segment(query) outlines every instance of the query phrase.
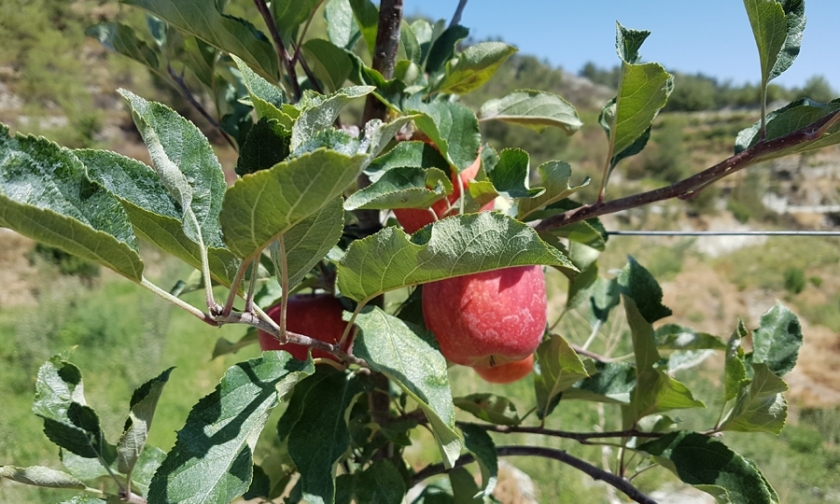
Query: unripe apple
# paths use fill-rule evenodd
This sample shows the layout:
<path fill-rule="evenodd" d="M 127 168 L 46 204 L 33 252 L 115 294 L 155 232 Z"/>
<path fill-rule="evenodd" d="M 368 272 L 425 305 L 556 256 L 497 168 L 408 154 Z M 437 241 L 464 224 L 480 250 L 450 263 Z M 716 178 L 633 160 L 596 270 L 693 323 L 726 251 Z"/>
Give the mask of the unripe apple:
<path fill-rule="evenodd" d="M 286 323 L 287 330 L 332 344 L 337 344 L 340 340 L 347 323 L 342 320 L 343 306 L 339 300 L 329 294 L 305 294 L 291 296 L 288 301 Z M 290 343 L 281 345 L 273 335 L 264 331 L 259 331 L 258 338 L 262 350 L 284 350 L 288 352 L 297 360 L 306 360 L 308 347 Z M 279 303 L 267 309 L 267 313 L 274 321 L 279 323 L 281 307 Z M 328 358 L 336 360 L 334 356 L 321 350 L 312 349 L 312 358 Z M 350 337 L 342 346 L 342 350 L 347 351 L 350 345 Z"/>
<path fill-rule="evenodd" d="M 409 208 L 394 209 L 394 214 L 407 233 L 411 234 L 436 220 L 427 209 Z M 447 197 L 436 202 L 431 207 L 438 220 L 457 213 L 457 203 L 461 195 L 461 189 L 453 172 L 451 178 L 454 189 Z M 469 179 L 474 179 L 478 172 L 481 162 L 480 157 L 477 157 L 473 164 L 459 174 L 465 191 L 469 189 Z M 492 201 L 482 207 L 479 211 L 491 210 L 495 207 Z"/>
<path fill-rule="evenodd" d="M 422 294 L 422 307 L 425 323 L 435 336 L 440 346 L 441 353 L 451 362 L 476 368 L 488 368 L 525 359 L 534 352 L 541 342 L 546 327 L 546 295 L 544 275 L 541 266 L 521 266 L 462 276 L 424 284 Z"/>
<path fill-rule="evenodd" d="M 476 368 L 475 371 L 486 381 L 499 384 L 512 383 L 528 375 L 533 369 L 534 358 L 532 354 L 522 360 L 499 365 L 488 368 Z"/>

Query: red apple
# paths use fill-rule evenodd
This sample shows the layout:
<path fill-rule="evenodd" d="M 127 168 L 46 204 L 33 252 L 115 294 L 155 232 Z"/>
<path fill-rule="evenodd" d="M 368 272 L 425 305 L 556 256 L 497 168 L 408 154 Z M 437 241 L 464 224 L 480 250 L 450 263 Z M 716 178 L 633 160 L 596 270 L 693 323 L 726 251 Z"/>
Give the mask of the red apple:
<path fill-rule="evenodd" d="M 424 284 L 422 294 L 422 308 L 426 325 L 436 337 L 443 355 L 452 362 L 476 368 L 488 368 L 525 359 L 535 351 L 542 339 L 546 324 L 546 295 L 544 275 L 541 266 L 524 266 L 503 269 L 458 277 Z"/>
<path fill-rule="evenodd" d="M 522 360 L 499 365 L 488 368 L 475 368 L 476 373 L 489 383 L 497 383 L 501 384 L 514 382 L 528 375 L 533 369 L 534 358 L 532 354 Z"/>
<path fill-rule="evenodd" d="M 347 323 L 342 320 L 343 306 L 339 300 L 329 294 L 305 294 L 291 296 L 288 301 L 286 326 L 289 331 L 308 336 L 312 338 L 332 344 L 337 344 L 340 340 Z M 298 360 L 306 360 L 308 347 L 291 343 L 283 345 L 271 334 L 260 330 L 258 336 L 260 345 L 262 350 L 285 350 Z M 267 314 L 275 321 L 279 323 L 280 313 L 280 304 L 278 303 L 267 310 Z M 321 350 L 312 349 L 312 358 L 328 358 L 336 360 L 334 356 Z M 350 347 L 350 337 L 341 348 L 345 351 Z"/>
<path fill-rule="evenodd" d="M 423 227 L 435 221 L 428 209 L 404 208 L 394 210 L 394 214 L 407 233 L 411 234 Z M 445 198 L 434 203 L 431 207 L 438 219 L 457 213 L 457 203 L 461 195 L 461 189 L 454 174 L 450 176 L 455 190 Z M 470 180 L 475 178 L 480 167 L 480 157 L 477 157 L 473 164 L 460 173 L 460 177 L 463 183 L 464 189 L 468 190 Z M 495 207 L 492 201 L 482 207 L 479 211 L 491 210 Z"/>

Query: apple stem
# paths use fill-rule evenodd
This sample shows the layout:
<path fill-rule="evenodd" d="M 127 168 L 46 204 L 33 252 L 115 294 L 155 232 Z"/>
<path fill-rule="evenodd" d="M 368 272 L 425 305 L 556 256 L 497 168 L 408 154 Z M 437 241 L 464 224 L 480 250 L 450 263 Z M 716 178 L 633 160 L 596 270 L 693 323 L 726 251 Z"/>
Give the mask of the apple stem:
<path fill-rule="evenodd" d="M 231 313 L 239 287 L 251 262 L 251 258 L 245 258 L 241 263 L 233 279 L 225 305 L 221 312 L 221 317 L 227 317 Z"/>

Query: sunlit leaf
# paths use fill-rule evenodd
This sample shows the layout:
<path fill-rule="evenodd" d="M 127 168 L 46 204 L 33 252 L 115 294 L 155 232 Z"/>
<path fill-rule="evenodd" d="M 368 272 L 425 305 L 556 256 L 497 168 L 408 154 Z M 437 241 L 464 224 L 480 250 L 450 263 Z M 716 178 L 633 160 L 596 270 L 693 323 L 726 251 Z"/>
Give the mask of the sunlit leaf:
<path fill-rule="evenodd" d="M 124 474 L 131 474 L 144 449 L 160 395 L 168 380 L 170 373 L 175 367 L 171 367 L 158 376 L 148 381 L 135 390 L 130 401 L 130 411 L 129 416 L 125 424 L 124 431 L 117 445 L 117 458 L 119 471 Z"/>
<path fill-rule="evenodd" d="M 37 486 L 51 488 L 82 489 L 86 488 L 85 483 L 70 474 L 57 470 L 42 466 L 18 467 L 8 465 L 0 466 L 0 478 L 5 478 L 20 483 Z"/>
<path fill-rule="evenodd" d="M 546 127 L 555 127 L 563 130 L 568 136 L 581 128 L 583 124 L 573 106 L 560 96 L 548 92 L 527 90 L 517 90 L 501 98 L 489 100 L 481 106 L 479 117 L 481 121 L 492 120 L 498 120 L 531 128 L 537 131 L 541 131 Z"/>
<path fill-rule="evenodd" d="M 768 365 L 769 370 L 777 375 L 782 376 L 794 368 L 803 341 L 802 328 L 795 314 L 778 302 L 775 306 L 762 315 L 758 328 L 753 331 L 753 337 L 752 341 L 753 349 L 750 360 L 754 363 L 763 363 Z"/>
<path fill-rule="evenodd" d="M 415 109 L 410 111 L 423 114 L 414 121 L 418 126 L 434 143 L 439 148 L 441 153 L 459 172 L 472 165 L 479 153 L 480 136 L 478 122 L 473 112 L 463 105 L 451 102 L 435 102 L 428 104 L 421 104 Z"/>
<path fill-rule="evenodd" d="M 446 63 L 446 76 L 438 91 L 464 95 L 480 87 L 491 78 L 506 60 L 517 51 L 516 47 L 500 42 L 481 42 L 468 47 L 453 60 Z"/>

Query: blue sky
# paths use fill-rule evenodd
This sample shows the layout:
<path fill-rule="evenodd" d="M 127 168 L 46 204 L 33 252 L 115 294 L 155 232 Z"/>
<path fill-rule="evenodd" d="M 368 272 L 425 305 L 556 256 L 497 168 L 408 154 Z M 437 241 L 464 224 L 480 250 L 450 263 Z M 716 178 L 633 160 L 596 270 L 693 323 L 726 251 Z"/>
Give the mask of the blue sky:
<path fill-rule="evenodd" d="M 618 62 L 614 47 L 616 21 L 629 28 L 648 30 L 652 32 L 640 51 L 646 61 L 656 61 L 671 69 L 689 73 L 701 72 L 738 85 L 748 82 L 758 83 L 759 67 L 757 51 L 742 0 L 574 0 L 469 0 L 460 23 L 470 28 L 472 37 L 479 40 L 499 36 L 505 41 L 519 47 L 521 53 L 534 55 L 575 74 L 589 60 L 602 67 L 611 67 Z M 837 33 L 840 29 L 840 0 L 807 0 L 806 5 L 807 22 L 800 55 L 790 69 L 774 81 L 785 86 L 801 86 L 814 74 L 823 74 L 836 91 L 840 90 L 840 62 Z M 421 13 L 435 19 L 451 19 L 458 0 L 405 0 L 405 15 Z"/>

